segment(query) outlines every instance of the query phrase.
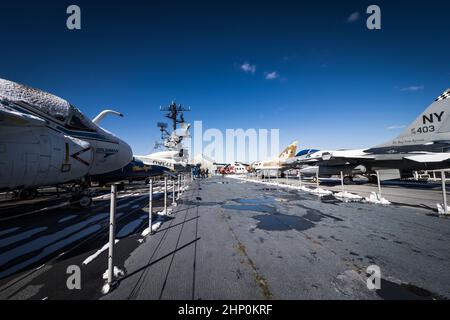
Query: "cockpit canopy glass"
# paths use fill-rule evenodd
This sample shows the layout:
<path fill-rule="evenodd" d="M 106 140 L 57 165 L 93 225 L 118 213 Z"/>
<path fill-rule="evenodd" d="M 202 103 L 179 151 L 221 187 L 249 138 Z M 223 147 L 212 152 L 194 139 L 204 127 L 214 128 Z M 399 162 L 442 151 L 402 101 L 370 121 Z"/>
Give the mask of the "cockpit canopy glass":
<path fill-rule="evenodd" d="M 320 150 L 312 149 L 306 149 L 304 150 L 303 150 L 297 153 L 296 157 L 299 157 L 311 154 L 319 151 Z"/>
<path fill-rule="evenodd" d="M 70 129 L 85 131 L 89 131 L 91 132 L 96 131 L 96 129 L 94 125 L 90 120 L 86 119 L 84 115 L 75 107 L 72 105 L 70 105 L 70 113 L 69 111 L 70 116 L 69 120 L 67 122 L 66 127 Z"/>

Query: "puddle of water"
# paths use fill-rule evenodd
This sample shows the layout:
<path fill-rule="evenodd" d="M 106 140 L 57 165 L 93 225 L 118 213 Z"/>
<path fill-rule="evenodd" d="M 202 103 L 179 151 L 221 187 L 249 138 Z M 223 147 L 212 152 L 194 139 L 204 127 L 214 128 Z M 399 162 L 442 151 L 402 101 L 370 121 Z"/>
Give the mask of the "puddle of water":
<path fill-rule="evenodd" d="M 225 203 L 223 202 L 203 202 L 191 201 L 187 201 L 183 200 L 183 204 L 187 206 L 203 206 L 205 207 L 222 205 Z"/>
<path fill-rule="evenodd" d="M 308 210 L 307 212 L 308 213 L 302 216 L 302 217 L 310 221 L 315 222 L 320 222 L 323 218 L 324 217 L 320 214 L 312 210 Z"/>
<path fill-rule="evenodd" d="M 268 203 L 272 203 L 276 202 L 276 199 L 273 197 L 263 197 L 265 198 L 251 199 L 232 199 L 232 201 L 242 204 L 253 204 Z"/>
<path fill-rule="evenodd" d="M 264 205 L 223 205 L 222 208 L 230 210 L 245 211 L 263 212 L 264 213 L 276 214 L 277 213 L 276 209 L 270 206 Z"/>
<path fill-rule="evenodd" d="M 381 282 L 381 289 L 376 291 L 378 295 L 382 298 L 386 300 L 441 300 L 445 298 L 435 294 L 425 289 L 416 286 L 411 284 L 399 284 L 389 281 L 382 279 Z"/>

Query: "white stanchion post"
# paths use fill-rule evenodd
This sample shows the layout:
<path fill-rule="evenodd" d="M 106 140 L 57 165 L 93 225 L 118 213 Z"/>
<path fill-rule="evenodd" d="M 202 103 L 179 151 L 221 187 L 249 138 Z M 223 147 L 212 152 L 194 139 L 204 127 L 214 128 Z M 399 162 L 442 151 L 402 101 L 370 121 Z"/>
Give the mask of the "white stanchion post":
<path fill-rule="evenodd" d="M 300 188 L 302 188 L 302 181 L 301 176 L 301 172 L 299 169 L 299 178 Z"/>
<path fill-rule="evenodd" d="M 152 232 L 152 220 L 153 202 L 153 179 L 150 179 L 149 182 L 149 228 L 151 234 Z"/>
<path fill-rule="evenodd" d="M 345 197 L 344 182 L 344 176 L 342 170 L 341 172 L 341 180 L 342 198 L 344 201 Z"/>
<path fill-rule="evenodd" d="M 175 206 L 176 204 L 176 198 L 175 200 L 176 194 L 175 179 L 173 179 L 172 182 L 173 191 L 172 194 L 172 206 Z"/>
<path fill-rule="evenodd" d="M 164 179 L 164 214 L 167 214 L 167 190 L 168 192 L 167 187 L 167 176 L 165 176 Z"/>
<path fill-rule="evenodd" d="M 376 171 L 377 176 L 378 190 L 379 200 L 381 200 L 382 199 L 381 186 L 380 176 L 379 171 Z"/>
<path fill-rule="evenodd" d="M 111 288 L 113 282 L 114 272 L 114 255 L 115 233 L 115 218 L 116 214 L 117 192 L 117 185 L 113 184 L 111 187 L 110 210 L 110 215 L 109 238 L 109 242 L 108 265 L 108 279 L 107 279 L 109 287 Z"/>
<path fill-rule="evenodd" d="M 319 167 L 317 167 L 316 174 L 316 184 L 318 190 L 320 186 L 319 179 Z"/>
<path fill-rule="evenodd" d="M 444 204 L 443 202 L 444 208 L 444 212 L 446 216 L 448 213 L 447 204 L 446 187 L 446 182 L 445 171 L 443 170 L 441 170 L 441 174 L 442 188 L 443 198 Z"/>
<path fill-rule="evenodd" d="M 181 180 L 181 175 L 178 175 L 177 179 L 178 181 L 177 180 L 178 195 L 178 199 L 180 196 Z"/>

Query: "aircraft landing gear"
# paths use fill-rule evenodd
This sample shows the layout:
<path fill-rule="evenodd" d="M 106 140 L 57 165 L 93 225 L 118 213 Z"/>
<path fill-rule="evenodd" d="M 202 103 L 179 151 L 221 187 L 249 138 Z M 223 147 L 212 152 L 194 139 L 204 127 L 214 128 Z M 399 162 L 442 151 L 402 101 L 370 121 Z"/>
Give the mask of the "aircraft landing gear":
<path fill-rule="evenodd" d="M 36 198 L 38 194 L 38 193 L 37 189 L 23 189 L 18 192 L 18 196 L 20 200 L 31 200 Z"/>
<path fill-rule="evenodd" d="M 93 200 L 92 199 L 90 196 L 82 196 L 80 200 L 79 201 L 80 206 L 84 208 L 86 208 L 92 205 Z"/>
<path fill-rule="evenodd" d="M 83 208 L 87 208 L 91 206 L 93 201 L 91 196 L 90 195 L 80 194 L 75 194 L 77 195 L 73 195 L 70 200 L 71 204 Z"/>
<path fill-rule="evenodd" d="M 376 175 L 371 175 L 368 177 L 369 183 L 376 184 L 378 183 L 378 179 Z"/>
<path fill-rule="evenodd" d="M 353 177 L 351 176 L 345 176 L 343 179 L 344 185 L 349 185 L 353 184 Z"/>
<path fill-rule="evenodd" d="M 87 208 L 91 206 L 93 202 L 91 192 L 87 189 L 80 187 L 82 188 L 73 188 L 75 189 L 73 194 L 71 198 L 70 199 L 70 203 L 75 206 L 83 208 Z"/>

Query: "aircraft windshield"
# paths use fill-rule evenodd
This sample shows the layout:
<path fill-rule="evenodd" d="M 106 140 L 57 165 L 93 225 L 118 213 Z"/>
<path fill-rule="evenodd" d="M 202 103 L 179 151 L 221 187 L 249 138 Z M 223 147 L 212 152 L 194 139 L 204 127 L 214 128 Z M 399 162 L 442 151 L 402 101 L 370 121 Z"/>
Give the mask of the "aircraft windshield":
<path fill-rule="evenodd" d="M 69 120 L 67 123 L 66 127 L 70 129 L 94 132 L 96 128 L 95 127 L 91 121 L 85 118 L 85 117 L 77 108 L 72 105 L 70 105 L 70 115 L 71 115 Z"/>
<path fill-rule="evenodd" d="M 320 150 L 310 149 L 305 149 L 307 150 L 303 150 L 299 152 L 296 156 L 298 157 L 314 153 L 319 151 Z"/>

